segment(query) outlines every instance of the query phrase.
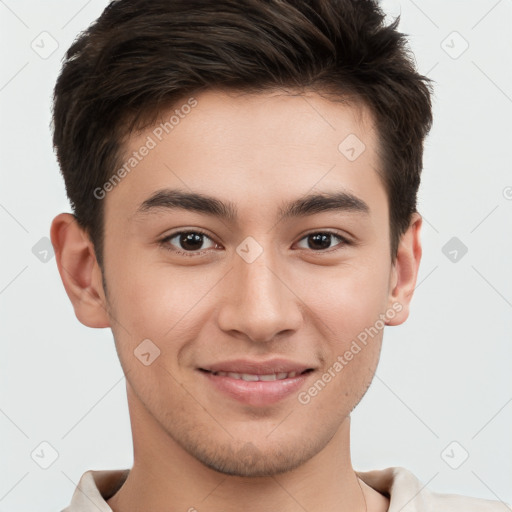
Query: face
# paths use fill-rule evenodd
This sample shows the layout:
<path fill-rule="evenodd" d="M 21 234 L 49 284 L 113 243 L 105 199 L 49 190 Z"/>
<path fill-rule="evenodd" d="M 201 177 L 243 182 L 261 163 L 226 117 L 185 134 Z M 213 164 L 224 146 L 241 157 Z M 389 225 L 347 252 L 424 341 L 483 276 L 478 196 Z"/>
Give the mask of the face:
<path fill-rule="evenodd" d="M 389 213 L 386 193 L 378 172 L 377 135 L 367 109 L 344 103 L 334 103 L 311 92 L 303 96 L 272 92 L 252 95 L 210 91 L 195 97 L 194 107 L 182 109 L 179 120 L 168 134 L 158 125 L 128 140 L 126 161 L 138 151 L 137 163 L 105 196 L 104 274 L 111 327 L 132 400 L 140 403 L 168 437 L 206 466 L 232 475 L 270 475 L 295 468 L 322 451 L 348 418 L 369 387 L 378 362 L 385 316 L 396 310 L 391 297 L 394 275 L 390 255 Z"/>

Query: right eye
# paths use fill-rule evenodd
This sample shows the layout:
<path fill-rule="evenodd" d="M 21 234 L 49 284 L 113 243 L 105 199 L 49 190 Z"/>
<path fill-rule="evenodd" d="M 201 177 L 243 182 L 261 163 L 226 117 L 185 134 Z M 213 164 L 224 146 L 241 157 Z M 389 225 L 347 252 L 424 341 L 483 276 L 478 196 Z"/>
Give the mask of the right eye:
<path fill-rule="evenodd" d="M 177 254 L 189 256 L 197 256 L 207 251 L 202 247 L 206 239 L 210 242 L 210 246 L 205 249 L 218 247 L 219 246 L 207 235 L 199 230 L 190 231 L 179 231 L 167 236 L 160 241 L 160 245 L 166 249 Z M 178 245 L 178 249 L 175 249 L 176 245 Z M 194 254 L 198 252 L 200 254 Z"/>

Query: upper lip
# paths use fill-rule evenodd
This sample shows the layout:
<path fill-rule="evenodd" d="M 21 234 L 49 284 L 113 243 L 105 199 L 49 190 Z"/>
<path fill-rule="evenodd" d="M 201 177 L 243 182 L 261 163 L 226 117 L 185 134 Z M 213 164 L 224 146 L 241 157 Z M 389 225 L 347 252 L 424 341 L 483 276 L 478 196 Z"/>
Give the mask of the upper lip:
<path fill-rule="evenodd" d="M 259 375 L 283 373 L 287 373 L 294 372 L 301 373 L 309 369 L 313 369 L 311 366 L 304 364 L 284 359 L 278 359 L 276 358 L 264 361 L 258 361 L 243 359 L 239 359 L 221 362 L 201 367 L 200 369 L 212 372 L 226 372 L 252 374 Z"/>

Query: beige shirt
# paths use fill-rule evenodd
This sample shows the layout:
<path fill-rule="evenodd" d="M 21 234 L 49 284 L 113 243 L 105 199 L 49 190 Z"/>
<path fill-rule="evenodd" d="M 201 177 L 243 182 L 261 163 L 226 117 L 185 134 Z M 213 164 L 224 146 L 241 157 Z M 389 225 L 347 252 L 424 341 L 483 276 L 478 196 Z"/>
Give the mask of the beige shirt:
<path fill-rule="evenodd" d="M 481 499 L 454 494 L 437 493 L 429 490 L 409 471 L 402 467 L 390 467 L 385 469 L 356 473 L 366 484 L 390 499 L 389 512 L 505 512 L 512 509 L 509 505 L 499 501 Z M 89 470 L 83 474 L 72 497 L 70 505 L 61 512 L 112 512 L 106 501 L 118 491 L 128 476 L 129 469 L 123 470 Z"/>

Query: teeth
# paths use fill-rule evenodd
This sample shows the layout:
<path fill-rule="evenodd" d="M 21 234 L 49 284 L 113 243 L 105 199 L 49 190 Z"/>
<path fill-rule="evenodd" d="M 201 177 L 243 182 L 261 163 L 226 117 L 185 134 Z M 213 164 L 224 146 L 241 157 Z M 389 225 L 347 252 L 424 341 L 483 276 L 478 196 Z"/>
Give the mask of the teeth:
<path fill-rule="evenodd" d="M 288 378 L 293 378 L 297 376 L 298 372 L 282 372 L 274 374 L 265 374 L 261 375 L 244 373 L 228 372 L 219 371 L 214 373 L 214 375 L 221 376 L 226 376 L 235 379 L 242 380 L 250 382 L 261 381 L 269 381 L 282 380 Z"/>
<path fill-rule="evenodd" d="M 257 381 L 259 380 L 259 376 L 258 375 L 246 374 L 241 374 L 241 376 L 242 380 L 247 381 Z"/>
<path fill-rule="evenodd" d="M 274 381 L 276 380 L 276 376 L 275 374 L 271 374 L 269 375 L 261 375 L 259 376 L 259 380 L 264 381 Z"/>

